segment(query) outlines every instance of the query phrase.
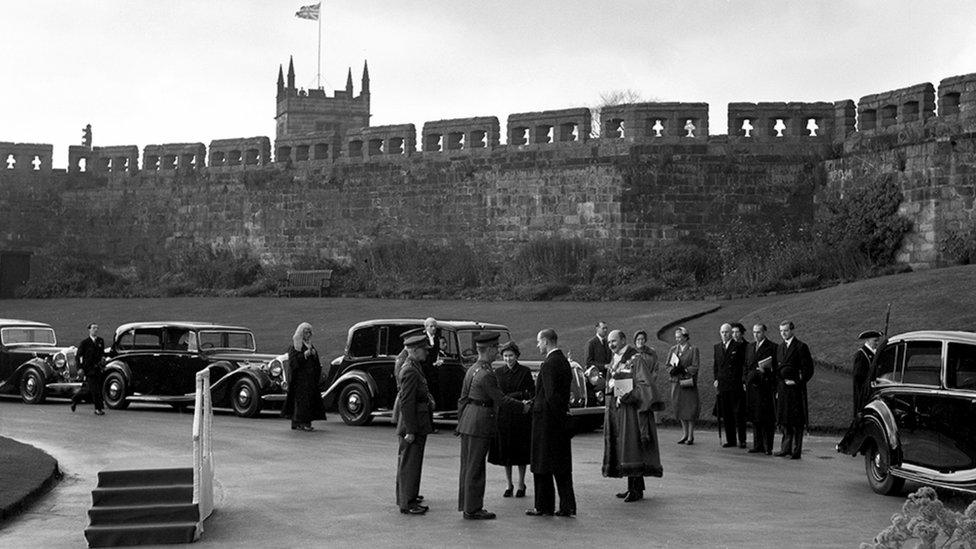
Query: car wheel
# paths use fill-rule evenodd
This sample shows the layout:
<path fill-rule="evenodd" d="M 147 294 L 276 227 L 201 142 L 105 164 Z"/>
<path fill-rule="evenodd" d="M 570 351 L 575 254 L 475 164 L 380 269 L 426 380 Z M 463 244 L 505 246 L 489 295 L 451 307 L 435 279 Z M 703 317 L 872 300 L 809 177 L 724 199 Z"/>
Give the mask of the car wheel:
<path fill-rule="evenodd" d="M 260 412 L 261 408 L 261 401 L 259 391 L 257 386 L 253 380 L 245 377 L 238 380 L 234 383 L 231 392 L 231 404 L 235 413 L 239 416 L 249 418 L 257 416 Z"/>
<path fill-rule="evenodd" d="M 21 376 L 20 383 L 20 393 L 23 401 L 28 404 L 38 404 L 43 403 L 46 397 L 46 388 L 43 375 L 36 369 L 30 368 Z"/>
<path fill-rule="evenodd" d="M 127 384 L 125 378 L 121 373 L 116 371 L 107 375 L 103 383 L 103 399 L 105 404 L 112 409 L 125 409 L 129 404 L 126 398 L 127 388 Z"/>
<path fill-rule="evenodd" d="M 356 381 L 345 386 L 340 393 L 338 405 L 340 415 L 345 423 L 349 425 L 368 425 L 372 420 L 372 408 L 371 397 L 368 391 L 364 385 Z"/>
<path fill-rule="evenodd" d="M 865 470 L 870 486 L 874 492 L 884 495 L 892 495 L 900 492 L 905 480 L 890 473 L 890 452 L 886 444 L 878 444 L 872 440 L 865 454 Z"/>

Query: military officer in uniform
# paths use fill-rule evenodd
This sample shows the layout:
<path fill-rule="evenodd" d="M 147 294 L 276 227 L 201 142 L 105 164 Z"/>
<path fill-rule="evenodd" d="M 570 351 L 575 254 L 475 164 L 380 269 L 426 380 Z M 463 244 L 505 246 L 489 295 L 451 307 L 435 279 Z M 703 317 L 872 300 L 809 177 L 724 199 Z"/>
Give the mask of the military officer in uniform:
<path fill-rule="evenodd" d="M 877 352 L 882 334 L 874 330 L 869 330 L 861 333 L 857 339 L 863 342 L 859 350 L 854 354 L 852 371 L 853 375 L 853 415 L 856 418 L 864 404 L 864 387 L 868 379 L 871 364 Z"/>
<path fill-rule="evenodd" d="M 524 413 L 528 411 L 528 403 L 508 397 L 500 389 L 491 363 L 498 357 L 499 334 L 495 332 L 484 332 L 474 338 L 479 359 L 466 371 L 458 404 L 458 425 L 456 433 L 461 439 L 458 510 L 462 512 L 465 519 L 476 520 L 492 520 L 497 516 L 482 507 L 486 480 L 486 459 L 491 441 L 497 434 L 497 408 L 504 407 L 513 411 L 520 410 Z"/>
<path fill-rule="evenodd" d="M 399 389 L 395 406 L 396 425 L 396 434 L 399 442 L 397 467 L 396 490 L 397 503 L 402 514 L 421 515 L 428 511 L 428 507 L 420 504 L 419 489 L 427 435 L 432 431 L 429 406 L 430 400 L 427 383 L 422 370 L 422 366 L 427 357 L 428 349 L 427 339 L 422 333 L 404 337 L 404 347 L 407 351 L 407 357 L 399 371 L 397 381 Z"/>

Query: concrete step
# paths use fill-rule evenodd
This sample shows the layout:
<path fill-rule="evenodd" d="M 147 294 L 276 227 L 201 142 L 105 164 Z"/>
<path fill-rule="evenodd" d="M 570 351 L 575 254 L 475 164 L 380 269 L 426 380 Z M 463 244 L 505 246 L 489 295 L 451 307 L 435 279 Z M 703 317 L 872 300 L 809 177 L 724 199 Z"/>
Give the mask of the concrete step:
<path fill-rule="evenodd" d="M 106 506 L 111 507 L 149 505 L 177 503 L 192 503 L 193 488 L 191 484 L 161 486 L 156 485 L 144 486 L 110 487 L 99 487 L 92 490 L 92 498 L 93 506 L 97 507 Z"/>
<path fill-rule="evenodd" d="M 85 531 L 85 536 L 88 541 L 89 547 L 105 547 L 186 543 L 193 543 L 196 533 L 196 522 L 177 522 L 175 523 L 89 526 Z"/>
<path fill-rule="evenodd" d="M 91 508 L 88 512 L 91 526 L 98 526 L 114 524 L 128 524 L 151 523 L 155 524 L 185 522 L 195 522 L 199 520 L 199 509 L 197 505 L 190 503 L 173 503 L 169 504 L 156 504 L 117 506 L 98 506 Z"/>
<path fill-rule="evenodd" d="M 193 484 L 193 467 L 180 468 L 140 469 L 105 471 L 98 472 L 98 487 L 106 487 L 139 486 L 185 484 Z"/>

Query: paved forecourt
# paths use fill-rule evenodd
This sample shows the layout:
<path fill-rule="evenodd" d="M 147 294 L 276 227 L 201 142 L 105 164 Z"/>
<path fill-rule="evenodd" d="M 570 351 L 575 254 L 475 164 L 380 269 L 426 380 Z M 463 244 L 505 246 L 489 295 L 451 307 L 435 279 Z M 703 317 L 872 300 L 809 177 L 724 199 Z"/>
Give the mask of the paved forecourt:
<path fill-rule="evenodd" d="M 489 466 L 486 507 L 499 515 L 496 521 L 464 521 L 456 508 L 459 443 L 448 424 L 428 439 L 421 491 L 432 510 L 425 516 L 401 515 L 394 502 L 395 440 L 389 423 L 363 427 L 347 427 L 334 416 L 311 433 L 290 430 L 287 421 L 271 416 L 248 420 L 218 412 L 214 420 L 216 479 L 216 512 L 207 522 L 199 547 L 292 547 L 310 545 L 405 546 L 588 546 L 632 542 L 643 546 L 816 547 L 855 547 L 884 528 L 904 500 L 874 495 L 867 486 L 861 460 L 834 453 L 835 437 L 811 437 L 801 462 L 720 448 L 715 430 L 697 432 L 695 446 L 676 446 L 677 430 L 660 430 L 664 479 L 649 479 L 644 501 L 624 504 L 613 495 L 625 487 L 626 480 L 601 478 L 602 436 L 599 431 L 574 438 L 574 477 L 580 515 L 574 519 L 526 517 L 522 511 L 532 506 L 531 476 L 527 499 L 501 498 L 505 485 L 502 467 Z M 73 415 L 62 402 L 29 407 L 14 400 L 0 400 L 0 434 L 40 447 L 58 460 L 66 476 L 56 488 L 0 530 L 0 547 L 83 547 L 83 534 L 98 469 L 191 464 L 190 434 L 192 415 L 160 407 L 136 406 L 99 417 L 80 411 Z"/>

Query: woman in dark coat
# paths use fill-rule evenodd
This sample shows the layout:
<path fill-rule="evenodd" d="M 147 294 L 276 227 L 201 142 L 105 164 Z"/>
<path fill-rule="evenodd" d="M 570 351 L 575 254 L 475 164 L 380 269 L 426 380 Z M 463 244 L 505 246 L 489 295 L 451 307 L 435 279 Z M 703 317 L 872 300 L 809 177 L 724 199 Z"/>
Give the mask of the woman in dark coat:
<path fill-rule="evenodd" d="M 282 412 L 282 417 L 291 417 L 292 421 L 291 426 L 292 430 L 313 431 L 312 420 L 326 420 L 325 411 L 320 392 L 319 386 L 321 375 L 321 366 L 316 348 L 311 344 L 312 326 L 308 323 L 301 323 L 297 328 L 288 351 L 290 373 L 286 398 Z"/>
<path fill-rule="evenodd" d="M 497 413 L 498 436 L 492 440 L 488 455 L 488 463 L 504 466 L 508 485 L 502 497 L 512 497 L 513 490 L 512 466 L 518 466 L 519 474 L 518 490 L 514 493 L 515 497 L 524 497 L 526 489 L 524 480 L 526 468 L 530 461 L 531 437 L 531 415 L 520 410 L 516 411 L 500 408 Z M 501 347 L 501 353 L 506 365 L 495 370 L 500 390 L 508 396 L 518 400 L 531 400 L 535 393 L 535 384 L 529 368 L 519 363 L 520 350 L 514 342 L 510 342 Z"/>

